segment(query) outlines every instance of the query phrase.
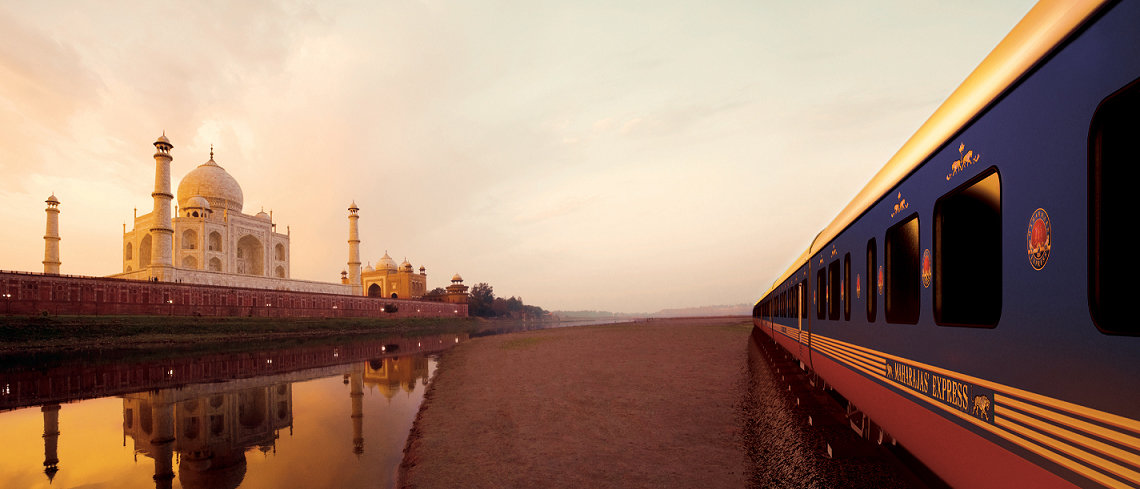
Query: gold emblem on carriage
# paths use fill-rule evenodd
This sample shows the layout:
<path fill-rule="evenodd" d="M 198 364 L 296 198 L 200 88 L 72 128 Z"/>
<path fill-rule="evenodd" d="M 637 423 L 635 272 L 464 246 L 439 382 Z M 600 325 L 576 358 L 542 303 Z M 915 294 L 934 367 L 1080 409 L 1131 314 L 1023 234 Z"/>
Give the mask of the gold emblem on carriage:
<path fill-rule="evenodd" d="M 1051 222 L 1047 213 L 1044 209 L 1038 208 L 1031 216 L 1027 232 L 1026 247 L 1030 264 L 1036 270 L 1042 270 L 1045 266 L 1050 256 L 1052 238 L 1051 235 Z"/>
<path fill-rule="evenodd" d="M 932 279 L 932 262 L 930 249 L 925 249 L 922 256 L 921 269 L 921 278 L 924 289 L 930 286 Z"/>
<path fill-rule="evenodd" d="M 968 167 L 979 161 L 980 157 L 980 153 L 976 153 L 972 150 L 966 150 L 963 142 L 961 143 L 959 148 L 960 158 L 951 163 L 951 171 L 947 174 L 946 179 L 948 181 L 954 176 L 963 171 Z"/>
<path fill-rule="evenodd" d="M 973 407 L 971 413 L 974 416 L 986 421 L 990 421 L 990 417 L 989 414 L 992 402 L 991 402 L 990 398 L 984 395 L 978 395 L 973 397 Z"/>
<path fill-rule="evenodd" d="M 891 216 L 893 218 L 900 214 L 900 213 L 908 208 L 909 204 L 906 199 L 901 196 L 901 191 L 897 195 L 898 202 L 894 204 L 893 209 Z"/>

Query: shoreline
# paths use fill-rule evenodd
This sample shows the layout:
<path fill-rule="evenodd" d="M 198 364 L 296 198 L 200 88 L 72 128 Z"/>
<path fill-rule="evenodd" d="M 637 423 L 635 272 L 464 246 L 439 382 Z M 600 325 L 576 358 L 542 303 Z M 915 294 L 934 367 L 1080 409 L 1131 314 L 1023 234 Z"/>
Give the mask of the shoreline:
<path fill-rule="evenodd" d="M 127 350 L 188 347 L 217 344 L 317 339 L 321 338 L 396 335 L 419 335 L 456 332 L 474 333 L 489 329 L 508 329 L 520 322 L 508 320 L 487 320 L 475 318 L 400 318 L 386 319 L 364 318 L 291 319 L 279 318 L 207 318 L 172 316 L 0 316 L 0 356 L 61 353 L 114 349 Z"/>

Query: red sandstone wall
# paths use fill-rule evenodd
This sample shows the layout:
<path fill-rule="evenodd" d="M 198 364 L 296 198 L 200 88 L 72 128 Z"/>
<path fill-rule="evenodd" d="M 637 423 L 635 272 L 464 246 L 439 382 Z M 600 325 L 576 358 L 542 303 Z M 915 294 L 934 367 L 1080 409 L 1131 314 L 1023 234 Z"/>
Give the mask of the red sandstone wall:
<path fill-rule="evenodd" d="M 468 304 L 457 304 L 299 292 L 103 278 L 0 271 L 0 313 L 7 315 L 37 315 L 45 312 L 58 315 L 165 315 L 180 316 L 308 318 L 317 317 L 367 317 L 390 318 L 427 317 L 467 317 Z M 384 311 L 392 305 L 398 309 L 395 313 Z"/>
<path fill-rule="evenodd" d="M 342 345 L 327 345 L 277 350 L 218 354 L 145 363 L 68 366 L 55 367 L 45 371 L 37 369 L 0 372 L 0 385 L 5 389 L 0 397 L 0 412 L 17 408 L 131 393 L 143 390 L 169 388 L 192 384 L 287 373 L 296 371 L 404 355 L 441 352 L 468 338 L 468 334 L 450 334 L 410 338 L 395 338 Z"/>

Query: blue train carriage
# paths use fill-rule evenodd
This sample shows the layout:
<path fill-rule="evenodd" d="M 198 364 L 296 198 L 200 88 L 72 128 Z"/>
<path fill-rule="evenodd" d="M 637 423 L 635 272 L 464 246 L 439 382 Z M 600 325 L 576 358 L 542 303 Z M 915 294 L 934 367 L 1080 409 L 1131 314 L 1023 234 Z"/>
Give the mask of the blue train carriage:
<path fill-rule="evenodd" d="M 755 327 L 774 339 L 953 487 L 1137 487 L 1140 483 L 1140 312 L 1134 277 L 1139 276 L 1128 230 L 1140 209 L 1140 178 L 1140 1 L 1102 2 L 1042 1 L 1014 29 L 777 281 L 754 307 Z"/>

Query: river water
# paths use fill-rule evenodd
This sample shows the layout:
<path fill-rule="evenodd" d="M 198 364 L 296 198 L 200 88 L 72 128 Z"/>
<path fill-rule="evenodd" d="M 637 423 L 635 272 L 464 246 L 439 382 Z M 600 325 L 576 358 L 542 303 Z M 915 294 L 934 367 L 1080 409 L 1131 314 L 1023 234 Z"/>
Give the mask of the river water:
<path fill-rule="evenodd" d="M 100 352 L 40 358 L 0 359 L 0 487 L 25 488 L 168 488 L 393 487 L 406 439 L 434 370 L 438 354 L 468 339 L 468 334 L 444 334 L 409 338 L 379 338 L 345 341 L 309 341 L 293 346 L 266 348 L 246 345 L 164 352 Z"/>

